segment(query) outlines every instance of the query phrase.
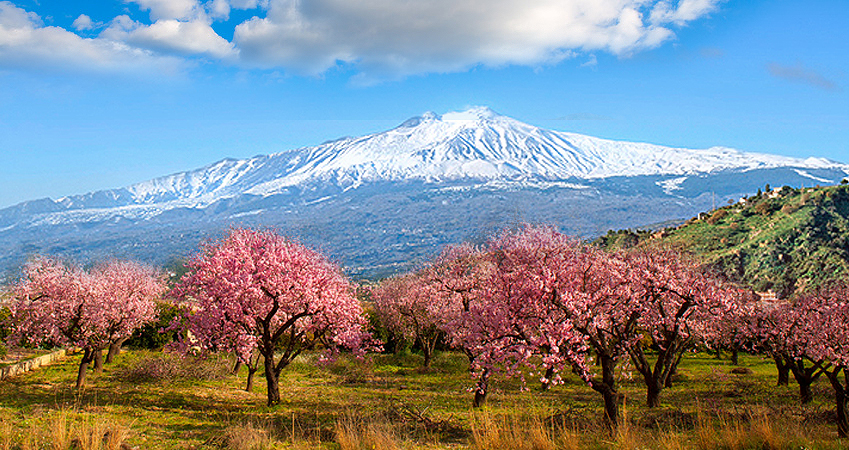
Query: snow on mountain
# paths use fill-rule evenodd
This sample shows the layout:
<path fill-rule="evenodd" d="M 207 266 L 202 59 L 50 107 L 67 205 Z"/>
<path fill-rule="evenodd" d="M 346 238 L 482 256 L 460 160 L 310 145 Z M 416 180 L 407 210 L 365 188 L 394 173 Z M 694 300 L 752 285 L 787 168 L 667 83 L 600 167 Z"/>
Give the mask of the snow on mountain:
<path fill-rule="evenodd" d="M 545 130 L 498 114 L 487 108 L 475 108 L 442 115 L 427 112 L 389 131 L 241 160 L 227 159 L 193 171 L 183 172 L 122 188 L 60 198 L 34 200 L 0 210 L 0 273 L 17 270 L 31 254 L 56 255 L 86 262 L 115 257 L 137 259 L 156 264 L 168 264 L 194 253 L 203 240 L 216 237 L 230 226 L 270 226 L 333 255 L 354 273 L 377 277 L 389 275 L 432 255 L 439 246 L 482 237 L 519 220 L 554 224 L 570 235 L 590 237 L 618 229 L 685 219 L 713 207 L 749 194 L 767 184 L 799 186 L 836 182 L 849 175 L 848 165 L 817 158 L 801 159 L 743 152 L 723 147 L 695 150 L 600 139 L 573 133 Z"/>
<path fill-rule="evenodd" d="M 824 159 L 801 159 L 745 152 L 721 147 L 699 150 L 672 148 L 649 144 L 613 141 L 571 133 L 546 130 L 500 115 L 485 106 L 462 112 L 439 115 L 428 113 L 409 120 L 393 130 L 356 138 L 346 138 L 320 145 L 244 160 L 225 160 L 199 170 L 157 179 L 127 188 L 136 203 L 147 203 L 181 199 L 199 201 L 245 193 L 259 195 L 279 193 L 287 188 L 313 182 L 331 182 L 342 188 L 354 188 L 365 183 L 379 181 L 420 180 L 433 182 L 464 179 L 487 180 L 505 179 L 510 180 L 541 179 L 545 180 L 594 179 L 616 176 L 660 175 L 687 175 L 733 169 L 744 170 L 792 166 L 802 168 L 832 168 L 841 165 Z"/>
<path fill-rule="evenodd" d="M 392 130 L 355 138 L 345 138 L 319 145 L 241 160 L 227 159 L 200 169 L 159 178 L 120 189 L 64 198 L 58 202 L 68 209 L 123 208 L 138 218 L 176 207 L 202 207 L 219 200 L 246 194 L 264 196 L 285 193 L 288 189 L 318 184 L 332 185 L 345 190 L 380 181 L 411 181 L 436 182 L 466 180 L 523 183 L 579 179 L 589 180 L 623 176 L 666 175 L 678 177 L 663 186 L 671 194 L 686 176 L 730 170 L 742 171 L 783 167 L 803 169 L 845 168 L 849 166 L 818 158 L 801 159 L 745 152 L 722 147 L 699 150 L 666 147 L 657 145 L 606 140 L 573 133 L 546 130 L 498 114 L 485 106 L 461 112 L 448 113 L 441 116 L 430 112 L 408 120 Z M 48 221 L 57 220 L 56 216 L 44 218 Z"/>

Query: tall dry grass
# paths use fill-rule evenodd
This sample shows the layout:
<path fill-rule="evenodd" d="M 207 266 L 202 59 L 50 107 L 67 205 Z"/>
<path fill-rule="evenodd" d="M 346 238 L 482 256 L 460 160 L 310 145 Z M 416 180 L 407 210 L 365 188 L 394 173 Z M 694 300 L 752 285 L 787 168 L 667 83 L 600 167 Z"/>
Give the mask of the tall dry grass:
<path fill-rule="evenodd" d="M 340 446 L 340 450 L 372 450 L 376 449 L 391 450 L 400 450 L 404 448 L 403 441 L 394 427 L 386 420 L 374 418 L 364 420 L 348 415 L 337 420 L 335 427 L 335 441 Z"/>
<path fill-rule="evenodd" d="M 486 412 L 474 414 L 471 423 L 471 449 L 478 450 L 513 449 L 518 450 L 578 450 L 584 448 L 578 433 L 563 427 L 552 425 L 547 425 L 538 418 L 522 418 L 515 414 L 496 416 Z"/>
<path fill-rule="evenodd" d="M 80 417 L 73 417 L 67 411 L 61 411 L 46 417 L 32 418 L 25 427 L 18 429 L 7 423 L 0 425 L 0 450 L 125 450 L 131 448 L 126 442 L 130 434 L 130 427 L 113 420 L 107 420 L 91 415 Z"/>

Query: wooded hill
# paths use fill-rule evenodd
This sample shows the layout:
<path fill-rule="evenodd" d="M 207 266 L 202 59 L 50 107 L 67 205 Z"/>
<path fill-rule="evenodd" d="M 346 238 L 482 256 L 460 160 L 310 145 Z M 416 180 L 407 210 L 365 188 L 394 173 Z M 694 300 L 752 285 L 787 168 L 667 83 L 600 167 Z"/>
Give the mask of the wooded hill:
<path fill-rule="evenodd" d="M 845 179 L 839 186 L 795 189 L 787 186 L 771 190 L 767 184 L 765 190 L 731 205 L 703 213 L 680 226 L 659 231 L 629 230 L 611 231 L 596 242 L 608 249 L 625 248 L 650 241 L 666 243 L 697 255 L 732 281 L 748 286 L 759 292 L 774 291 L 779 298 L 786 298 L 795 293 L 813 289 L 831 280 L 849 275 L 849 185 Z"/>

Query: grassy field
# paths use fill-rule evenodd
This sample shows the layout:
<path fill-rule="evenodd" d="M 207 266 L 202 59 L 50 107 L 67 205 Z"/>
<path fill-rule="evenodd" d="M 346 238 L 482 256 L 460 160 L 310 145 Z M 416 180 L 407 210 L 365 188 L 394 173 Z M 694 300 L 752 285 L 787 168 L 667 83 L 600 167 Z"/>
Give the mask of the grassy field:
<path fill-rule="evenodd" d="M 222 448 L 245 449 L 558 449 L 772 449 L 849 449 L 849 443 L 837 439 L 830 388 L 823 379 L 814 385 L 815 403 L 800 407 L 796 385 L 777 387 L 772 362 L 755 356 L 742 355 L 740 364 L 752 373 L 732 374 L 729 362 L 704 354 L 686 355 L 674 385 L 662 394 L 662 407 L 648 410 L 644 405 L 644 390 L 638 380 L 622 378 L 626 424 L 613 434 L 603 426 L 601 397 L 571 375 L 565 384 L 542 393 L 531 376 L 524 391 L 517 380 L 498 380 L 483 410 L 471 409 L 471 381 L 461 354 L 439 353 L 431 370 L 419 370 L 419 355 L 373 355 L 363 362 L 344 358 L 323 366 L 313 364 L 316 356 L 301 357 L 281 375 L 282 404 L 271 408 L 265 406 L 264 378 L 258 375 L 254 393 L 244 392 L 245 370 L 237 377 L 229 374 L 233 361 L 225 357 L 195 360 L 142 351 L 124 352 L 101 375 L 90 374 L 89 386 L 80 393 L 73 388 L 79 355 L 31 373 L 0 382 L 0 449 L 91 449 L 100 448 L 179 449 Z"/>

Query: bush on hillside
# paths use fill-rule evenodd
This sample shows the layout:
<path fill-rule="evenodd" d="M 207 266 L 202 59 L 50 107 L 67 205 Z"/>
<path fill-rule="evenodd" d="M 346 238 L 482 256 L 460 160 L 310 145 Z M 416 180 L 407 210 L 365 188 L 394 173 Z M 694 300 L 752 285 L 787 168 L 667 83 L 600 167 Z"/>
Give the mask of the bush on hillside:
<path fill-rule="evenodd" d="M 157 320 L 138 329 L 125 343 L 128 347 L 139 349 L 160 350 L 170 343 L 176 340 L 177 330 L 168 330 L 174 318 L 183 313 L 183 309 L 176 305 L 166 302 L 162 302 L 157 305 Z"/>

